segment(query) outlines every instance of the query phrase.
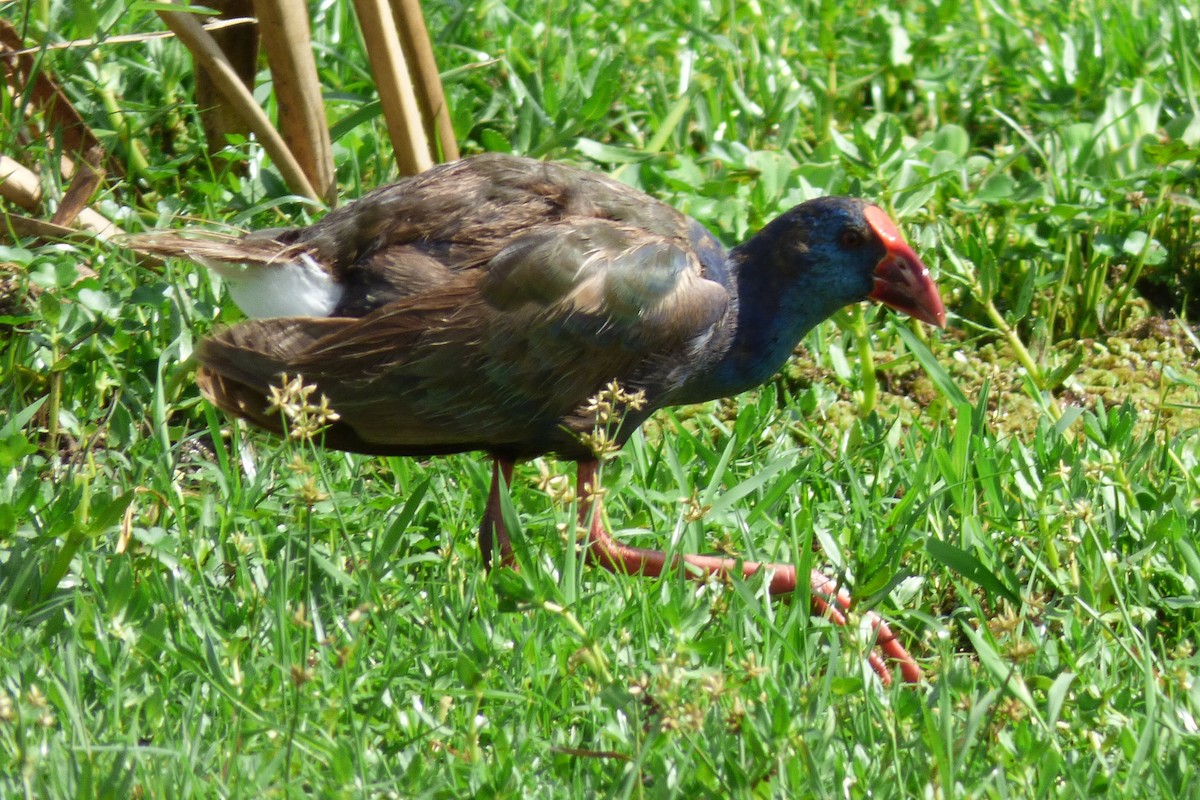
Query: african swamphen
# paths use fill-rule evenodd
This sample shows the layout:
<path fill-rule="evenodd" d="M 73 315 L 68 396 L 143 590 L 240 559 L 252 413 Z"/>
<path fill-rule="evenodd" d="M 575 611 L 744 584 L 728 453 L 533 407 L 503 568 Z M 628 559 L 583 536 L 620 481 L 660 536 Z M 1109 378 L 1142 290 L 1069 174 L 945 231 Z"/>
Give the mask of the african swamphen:
<path fill-rule="evenodd" d="M 269 398 L 286 373 L 316 385 L 340 418 L 323 432 L 326 446 L 367 454 L 422 456 L 484 449 L 494 460 L 492 484 L 478 538 L 489 566 L 494 536 L 506 561 L 512 549 L 499 509 L 515 461 L 550 453 L 578 462 L 579 517 L 588 528 L 586 560 L 616 572 L 656 577 L 669 562 L 664 552 L 619 545 L 604 527 L 595 481 L 598 462 L 596 397 L 615 380 L 627 402 L 605 448 L 617 448 L 657 408 L 729 396 L 763 383 L 780 368 L 807 331 L 847 304 L 870 298 L 933 325 L 944 326 L 945 311 L 928 271 L 883 211 L 858 199 L 830 197 L 808 201 L 782 214 L 745 243 L 728 252 L 702 225 L 653 198 L 606 177 L 562 165 L 493 154 L 446 164 L 370 193 L 309 227 L 263 231 L 233 239 L 156 234 L 138 239 L 138 249 L 204 262 L 227 279 L 235 302 L 251 319 L 214 335 L 198 348 L 200 386 L 214 404 L 263 428 L 281 433 L 282 422 Z M 766 567 L 772 594 L 795 591 L 795 567 L 687 554 L 670 560 L 695 576 L 739 571 L 747 577 Z M 811 578 L 814 607 L 842 625 L 850 597 L 816 570 Z M 912 681 L 921 671 L 877 615 L 871 614 L 880 646 Z M 890 672 L 873 652 L 870 663 L 886 682 Z"/>

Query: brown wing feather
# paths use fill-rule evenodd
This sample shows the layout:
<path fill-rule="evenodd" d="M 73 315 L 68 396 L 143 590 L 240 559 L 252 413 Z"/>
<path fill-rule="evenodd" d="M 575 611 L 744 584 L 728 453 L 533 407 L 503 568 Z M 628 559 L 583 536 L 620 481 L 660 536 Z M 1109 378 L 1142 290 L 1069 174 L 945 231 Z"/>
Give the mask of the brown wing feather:
<path fill-rule="evenodd" d="M 284 372 L 318 385 L 342 419 L 325 434 L 328 445 L 369 453 L 423 454 L 481 449 L 520 457 L 555 450 L 571 457 L 585 457 L 577 434 L 591 425 L 582 410 L 588 398 L 613 378 L 651 394 L 647 414 L 683 378 L 675 373 L 712 342 L 713 331 L 731 303 L 726 288 L 706 278 L 690 237 L 695 234 L 684 215 L 610 179 L 564 167 L 508 157 L 482 157 L 441 167 L 370 194 L 308 228 L 247 236 L 243 261 L 259 264 L 305 251 L 346 286 L 345 298 L 329 319 L 255 319 L 218 334 L 200 349 L 202 387 L 219 406 L 275 431 L 280 423 L 265 413 L 270 389 Z M 162 240 L 156 252 L 233 261 L 230 243 L 189 244 L 187 240 Z"/>

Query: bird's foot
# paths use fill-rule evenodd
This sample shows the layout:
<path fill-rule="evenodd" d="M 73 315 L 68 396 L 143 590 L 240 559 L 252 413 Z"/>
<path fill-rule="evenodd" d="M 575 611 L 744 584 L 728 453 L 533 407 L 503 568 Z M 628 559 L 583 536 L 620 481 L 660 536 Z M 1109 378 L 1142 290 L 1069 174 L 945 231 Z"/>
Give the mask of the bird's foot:
<path fill-rule="evenodd" d="M 919 683 L 923 677 L 922 670 L 891 630 L 886 621 L 876 611 L 870 610 L 864 615 L 876 634 L 875 646 L 885 657 L 899 666 L 902 677 L 907 683 Z M 811 574 L 811 597 L 814 611 L 838 625 L 847 625 L 847 620 L 844 613 L 850 610 L 852 603 L 849 593 L 819 571 L 813 570 Z M 886 684 L 890 686 L 890 676 L 885 663 L 873 649 L 868 658 L 871 666 Z"/>
<path fill-rule="evenodd" d="M 792 594 L 798 589 L 797 568 L 788 564 L 748 562 L 717 556 L 690 554 L 669 558 L 663 551 L 633 547 L 617 542 L 602 524 L 599 499 L 593 503 L 584 490 L 594 478 L 594 466 L 589 468 L 581 463 L 579 473 L 581 526 L 591 515 L 586 554 L 588 562 L 616 573 L 654 577 L 661 575 L 666 568 L 683 568 L 688 577 L 703 580 L 712 575 L 730 575 L 739 573 L 746 578 L 765 570 L 770 595 Z M 876 635 L 876 646 L 868 656 L 869 664 L 885 685 L 891 685 L 892 677 L 885 658 L 897 664 L 904 680 L 911 683 L 919 682 L 923 677 L 920 667 L 899 641 L 886 622 L 873 610 L 864 614 Z M 823 574 L 815 570 L 811 574 L 811 601 L 814 612 L 839 625 L 845 626 L 852 603 L 849 593 Z"/>

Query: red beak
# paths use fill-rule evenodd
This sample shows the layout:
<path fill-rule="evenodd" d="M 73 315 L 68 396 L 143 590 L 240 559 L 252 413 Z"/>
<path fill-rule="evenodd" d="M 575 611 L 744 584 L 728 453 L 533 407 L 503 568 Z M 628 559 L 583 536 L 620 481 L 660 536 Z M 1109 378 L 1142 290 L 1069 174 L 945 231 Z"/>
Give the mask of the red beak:
<path fill-rule="evenodd" d="M 894 222 L 877 206 L 868 206 L 865 211 L 866 221 L 884 243 L 888 253 L 877 264 L 874 274 L 874 287 L 869 298 L 939 328 L 945 328 L 945 310 L 937 289 L 930 276 L 928 269 L 904 239 Z"/>

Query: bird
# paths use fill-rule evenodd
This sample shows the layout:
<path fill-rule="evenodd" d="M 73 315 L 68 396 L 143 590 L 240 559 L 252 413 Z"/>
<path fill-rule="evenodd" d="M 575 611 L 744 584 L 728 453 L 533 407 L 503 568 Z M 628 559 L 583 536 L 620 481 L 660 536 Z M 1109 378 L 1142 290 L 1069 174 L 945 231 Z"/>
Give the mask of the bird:
<path fill-rule="evenodd" d="M 797 568 L 700 554 L 673 555 L 618 543 L 603 522 L 598 467 L 657 409 L 733 396 L 766 382 L 782 367 L 806 332 L 845 306 L 870 299 L 933 326 L 945 327 L 946 311 L 929 271 L 882 208 L 857 198 L 822 196 L 786 210 L 743 243 L 728 249 L 701 223 L 612 177 L 560 163 L 491 152 L 444 164 L 369 192 L 308 226 L 262 230 L 232 237 L 188 230 L 142 233 L 132 246 L 145 254 L 191 259 L 220 273 L 246 319 L 210 335 L 197 348 L 199 388 L 218 408 L 269 431 L 285 435 L 278 387 L 299 376 L 328 402 L 323 446 L 368 455 L 431 456 L 481 450 L 492 458 L 491 484 L 478 534 L 483 563 L 490 570 L 497 547 L 503 564 L 514 560 L 500 506 L 517 462 L 549 454 L 577 463 L 577 505 L 586 562 L 617 573 L 653 577 L 678 568 L 693 577 L 765 574 L 771 595 L 798 589 Z M 836 582 L 814 569 L 810 581 L 813 610 L 842 625 L 852 600 Z M 899 667 L 905 681 L 920 681 L 921 669 L 875 612 L 868 612 L 877 648 Z M 887 663 L 872 649 L 868 661 L 886 685 L 892 681 Z"/>

